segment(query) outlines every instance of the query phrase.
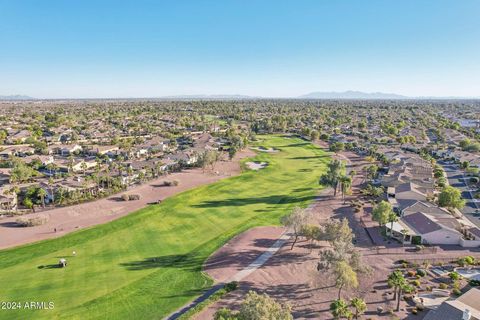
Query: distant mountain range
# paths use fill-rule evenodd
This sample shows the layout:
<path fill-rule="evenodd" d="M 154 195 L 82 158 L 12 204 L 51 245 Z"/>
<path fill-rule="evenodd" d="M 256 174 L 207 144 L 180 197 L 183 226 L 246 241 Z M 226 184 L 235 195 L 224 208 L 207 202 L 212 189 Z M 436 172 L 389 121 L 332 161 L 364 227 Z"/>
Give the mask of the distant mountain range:
<path fill-rule="evenodd" d="M 407 99 L 429 100 L 442 99 L 447 100 L 452 99 L 480 99 L 480 97 L 457 97 L 453 96 L 445 97 L 423 96 L 415 97 L 396 94 L 392 93 L 374 92 L 370 93 L 358 91 L 345 91 L 341 92 L 312 92 L 304 95 L 293 97 L 286 97 L 283 99 L 309 99 L 358 100 L 384 100 Z M 52 99 L 55 100 L 127 100 L 149 99 L 154 100 L 236 100 L 275 99 L 278 97 L 269 97 L 242 95 L 235 94 L 231 95 L 225 94 L 220 94 L 218 95 L 179 95 L 165 96 L 153 98 L 152 97 L 136 98 L 117 98 L 75 99 Z M 35 98 L 24 95 L 0 95 L 0 100 L 7 101 L 38 100 Z"/>
<path fill-rule="evenodd" d="M 303 99 L 411 99 L 412 97 L 405 96 L 391 93 L 384 93 L 380 92 L 368 93 L 357 91 L 346 91 L 342 92 L 314 92 L 304 95 L 297 97 Z"/>
<path fill-rule="evenodd" d="M 25 95 L 0 95 L 0 100 L 14 101 L 15 100 L 34 100 L 36 99 Z"/>

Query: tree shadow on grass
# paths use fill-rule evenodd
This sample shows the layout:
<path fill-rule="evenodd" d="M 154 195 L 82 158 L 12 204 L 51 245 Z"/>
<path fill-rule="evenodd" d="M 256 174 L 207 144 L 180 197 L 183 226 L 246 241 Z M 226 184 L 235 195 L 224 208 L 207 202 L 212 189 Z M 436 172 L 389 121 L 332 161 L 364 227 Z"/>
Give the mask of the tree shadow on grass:
<path fill-rule="evenodd" d="M 137 270 L 145 270 L 157 268 L 170 268 L 174 267 L 176 268 L 183 269 L 200 270 L 203 260 L 204 259 L 192 254 L 172 254 L 174 255 L 169 255 L 154 257 L 145 258 L 144 260 L 128 262 L 119 264 L 124 267 L 128 270 L 136 271 Z"/>
<path fill-rule="evenodd" d="M 297 192 L 310 191 L 313 189 L 311 188 L 297 188 L 293 190 L 293 192 Z"/>
<path fill-rule="evenodd" d="M 281 146 L 275 146 L 275 148 L 282 148 L 297 147 L 301 147 L 309 145 L 310 145 L 312 144 L 308 142 L 304 142 L 302 143 L 297 143 L 289 144 Z"/>
<path fill-rule="evenodd" d="M 51 264 L 47 265 L 41 265 L 36 268 L 40 269 L 58 269 L 63 268 L 59 265 L 61 264 Z"/>
<path fill-rule="evenodd" d="M 330 157 L 326 155 L 323 155 L 319 156 L 303 156 L 291 157 L 287 159 L 298 160 L 306 160 L 315 159 L 330 158 Z"/>
<path fill-rule="evenodd" d="M 265 203 L 263 204 L 279 204 L 294 203 L 298 203 L 315 199 L 315 196 L 311 196 L 297 197 L 285 195 L 274 195 L 270 196 L 253 198 L 233 198 L 224 200 L 208 201 L 192 206 L 192 207 L 203 208 L 221 207 L 242 206 Z"/>

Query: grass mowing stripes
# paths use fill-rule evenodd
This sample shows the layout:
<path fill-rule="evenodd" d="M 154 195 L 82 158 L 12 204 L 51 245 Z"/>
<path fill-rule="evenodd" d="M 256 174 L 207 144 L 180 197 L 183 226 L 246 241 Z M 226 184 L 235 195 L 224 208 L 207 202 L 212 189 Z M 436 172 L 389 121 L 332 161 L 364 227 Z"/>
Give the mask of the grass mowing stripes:
<path fill-rule="evenodd" d="M 113 222 L 73 233 L 66 236 L 12 249 L 0 251 L 0 301 L 53 301 L 56 308 L 49 310 L 0 310 L 0 319 L 157 319 L 163 317 L 194 298 L 211 285 L 213 281 L 201 272 L 201 267 L 206 258 L 233 236 L 254 226 L 278 224 L 279 218 L 290 211 L 295 206 L 307 206 L 318 191 L 318 179 L 325 169 L 330 156 L 311 144 L 300 139 L 275 136 L 259 136 L 258 146 L 279 149 L 276 153 L 260 153 L 252 160 L 266 162 L 269 166 L 258 171 L 245 171 L 240 175 L 182 193 L 167 199 L 160 204 L 147 207 Z M 61 269 L 54 267 L 60 257 L 67 257 L 69 267 Z M 69 257 L 74 249 L 77 253 L 77 257 Z"/>

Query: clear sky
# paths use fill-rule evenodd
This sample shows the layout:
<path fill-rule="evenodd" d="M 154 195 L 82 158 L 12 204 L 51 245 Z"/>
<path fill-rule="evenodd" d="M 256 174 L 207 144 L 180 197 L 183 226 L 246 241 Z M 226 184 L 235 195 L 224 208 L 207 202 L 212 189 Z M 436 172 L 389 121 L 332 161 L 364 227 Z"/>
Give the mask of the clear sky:
<path fill-rule="evenodd" d="M 405 95 L 480 96 L 480 0 L 384 0 L 380 1 L 340 0 L 223 0 L 105 1 L 0 0 L 0 95 L 24 94 L 40 98 L 65 97 L 153 97 L 184 94 L 240 94 L 270 96 L 293 96 L 315 91 L 339 91 L 350 90 L 391 92 Z"/>

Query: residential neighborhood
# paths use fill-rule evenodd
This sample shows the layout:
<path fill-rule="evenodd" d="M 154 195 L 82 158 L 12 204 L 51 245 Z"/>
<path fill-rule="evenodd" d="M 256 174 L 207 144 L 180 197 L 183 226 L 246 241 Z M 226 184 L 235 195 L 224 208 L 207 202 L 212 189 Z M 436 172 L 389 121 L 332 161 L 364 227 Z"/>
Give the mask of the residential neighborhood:
<path fill-rule="evenodd" d="M 480 320 L 480 0 L 370 0 L 154 1 L 148 0 L 16 1 L 0 1 L 0 174 L 0 320 Z"/>

